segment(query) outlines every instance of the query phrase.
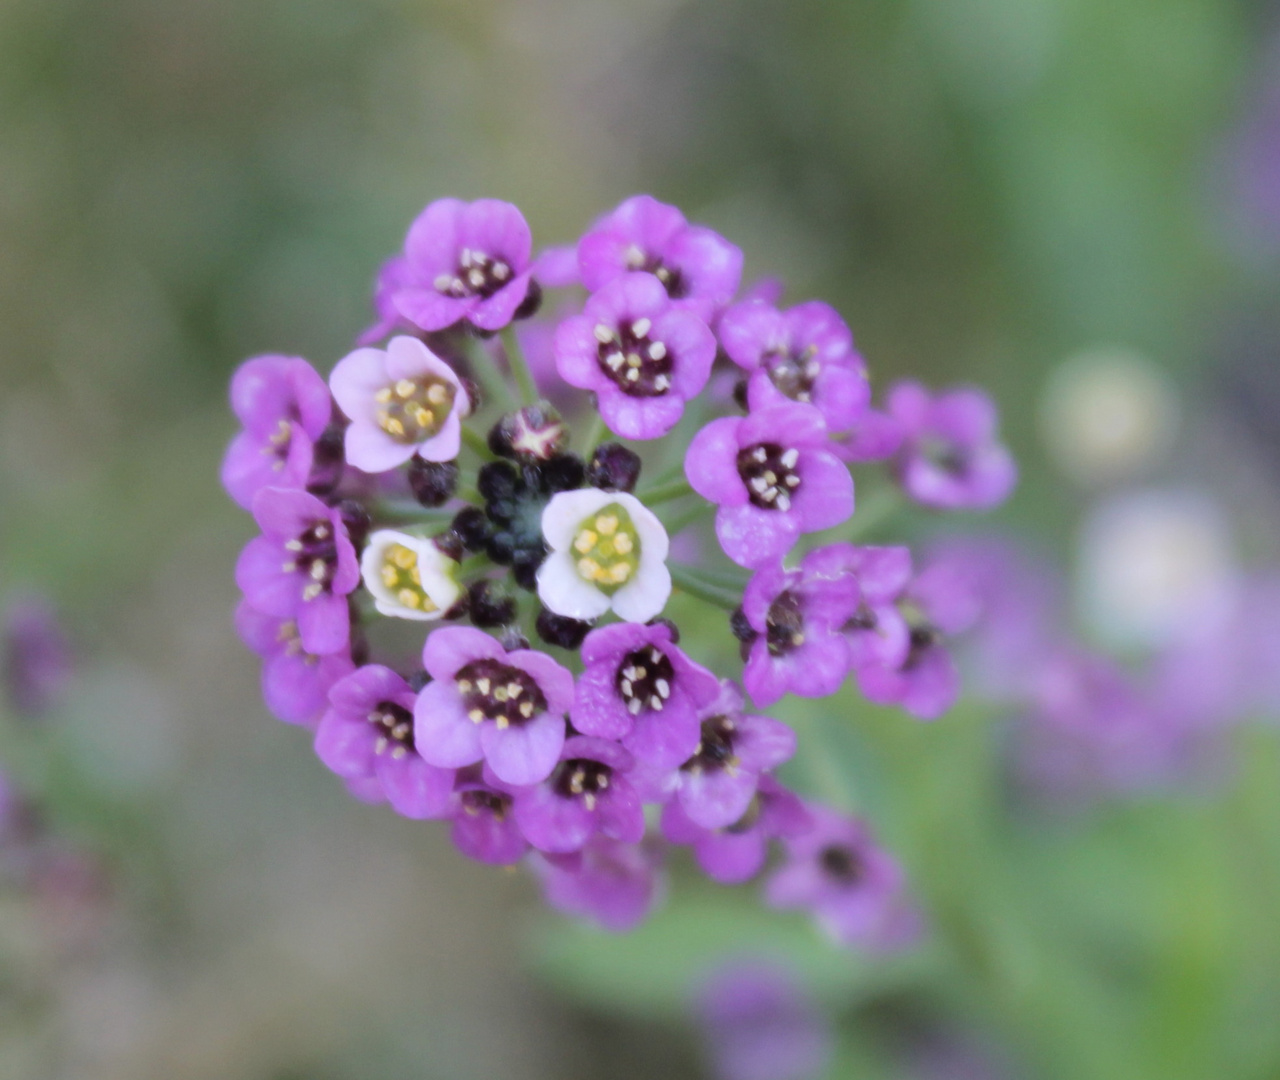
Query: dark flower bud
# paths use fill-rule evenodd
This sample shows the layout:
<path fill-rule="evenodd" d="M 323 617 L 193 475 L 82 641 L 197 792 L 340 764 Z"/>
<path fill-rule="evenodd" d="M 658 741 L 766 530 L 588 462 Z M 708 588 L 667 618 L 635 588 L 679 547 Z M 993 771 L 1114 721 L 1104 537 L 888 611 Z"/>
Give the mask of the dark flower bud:
<path fill-rule="evenodd" d="M 547 495 L 580 487 L 585 479 L 586 470 L 581 458 L 574 454 L 563 454 L 541 463 L 524 467 L 525 484 Z"/>
<path fill-rule="evenodd" d="M 527 548 L 517 551 L 513 559 L 512 566 L 514 580 L 522 588 L 531 592 L 537 592 L 537 572 L 545 558 L 546 552 L 545 545 L 539 545 L 532 549 Z"/>
<path fill-rule="evenodd" d="M 532 462 L 545 461 L 564 452 L 568 442 L 568 432 L 558 412 L 547 401 L 542 401 L 504 415 L 491 429 L 488 435 L 488 447 L 499 456 Z"/>
<path fill-rule="evenodd" d="M 334 421 L 328 425 L 314 444 L 312 468 L 306 486 L 309 492 L 321 497 L 332 494 L 341 481 L 345 470 L 344 448 L 345 422 Z"/>
<path fill-rule="evenodd" d="M 361 504 L 354 500 L 343 500 L 336 507 L 353 545 L 358 549 L 363 545 L 371 525 L 371 518 L 367 509 Z"/>
<path fill-rule="evenodd" d="M 542 608 L 537 617 L 535 627 L 538 636 L 546 643 L 570 650 L 578 649 L 586 635 L 592 628 L 593 623 L 560 616 Z"/>
<path fill-rule="evenodd" d="M 410 488 L 416 500 L 425 507 L 432 508 L 441 506 L 453 496 L 456 490 L 459 471 L 456 462 L 430 462 L 416 456 L 409 463 L 407 475 Z"/>
<path fill-rule="evenodd" d="M 662 625 L 666 627 L 670 632 L 672 644 L 678 644 L 680 640 L 680 631 L 676 624 L 670 619 L 662 616 L 658 616 L 650 620 L 647 625 L 654 626 Z"/>
<path fill-rule="evenodd" d="M 513 314 L 512 319 L 521 320 L 534 316 L 542 305 L 543 292 L 539 283 L 534 279 L 530 279 L 525 297 Z"/>
<path fill-rule="evenodd" d="M 471 583 L 467 591 L 470 603 L 470 615 L 472 623 L 479 628 L 492 628 L 507 625 L 515 619 L 517 611 L 516 599 L 500 582 L 484 579 Z"/>
<path fill-rule="evenodd" d="M 479 552 L 485 549 L 491 530 L 491 526 L 483 511 L 478 508 L 468 506 L 461 510 L 453 519 L 450 527 L 458 536 L 466 551 Z"/>
<path fill-rule="evenodd" d="M 460 376 L 460 381 L 467 394 L 471 409 L 464 416 L 469 416 L 481 410 L 485 403 L 484 393 L 478 382 L 468 377 Z"/>
<path fill-rule="evenodd" d="M 465 556 L 465 546 L 461 537 L 455 528 L 450 528 L 431 538 L 436 547 L 447 557 L 460 562 Z"/>
<path fill-rule="evenodd" d="M 478 474 L 477 487 L 481 495 L 487 502 L 498 503 L 507 503 L 514 499 L 520 487 L 520 476 L 512 465 L 506 462 L 492 462 L 481 467 Z"/>
<path fill-rule="evenodd" d="M 588 486 L 610 491 L 633 492 L 641 471 L 641 459 L 635 452 L 616 442 L 607 442 L 597 447 L 586 470 L 586 482 Z"/>
<path fill-rule="evenodd" d="M 514 559 L 517 543 L 515 535 L 508 529 L 497 529 L 488 537 L 485 548 L 490 558 L 496 563 L 503 565 L 510 565 Z"/>

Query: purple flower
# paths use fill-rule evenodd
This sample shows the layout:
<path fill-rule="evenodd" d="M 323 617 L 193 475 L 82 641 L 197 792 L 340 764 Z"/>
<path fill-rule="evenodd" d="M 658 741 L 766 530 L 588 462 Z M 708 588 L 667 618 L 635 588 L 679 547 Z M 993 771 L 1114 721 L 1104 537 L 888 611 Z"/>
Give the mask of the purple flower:
<path fill-rule="evenodd" d="M 892 416 L 871 408 L 865 408 L 847 432 L 832 440 L 831 449 L 843 460 L 849 463 L 860 463 L 885 460 L 897 454 L 902 445 L 905 435 L 903 428 Z"/>
<path fill-rule="evenodd" d="M 331 419 L 332 407 L 327 385 L 306 360 L 298 357 L 269 355 L 252 358 L 240 366 L 232 378 L 230 394 L 232 409 L 244 428 L 230 443 L 221 466 L 222 483 L 237 505 L 249 510 L 258 491 L 265 487 L 304 488 L 313 464 L 314 446 Z"/>
<path fill-rule="evenodd" d="M 800 534 L 830 528 L 850 518 L 854 508 L 853 481 L 845 465 L 827 448 L 828 438 L 823 418 L 816 408 L 802 403 L 768 407 L 743 418 L 728 417 L 712 421 L 696 435 L 685 458 L 685 473 L 694 490 L 717 505 L 716 532 L 724 552 L 737 564 L 753 569 L 786 554 Z"/>
<path fill-rule="evenodd" d="M 577 732 L 599 738 L 620 740 L 633 755 L 659 769 L 676 767 L 694 754 L 700 737 L 699 710 L 719 696 L 718 680 L 710 671 L 689 659 L 673 642 L 669 626 L 625 623 L 598 628 L 587 635 L 580 650 L 585 669 L 579 678 L 570 716 Z"/>
<path fill-rule="evenodd" d="M 11 602 L 3 614 L 3 679 L 9 700 L 18 712 L 30 717 L 43 715 L 58 706 L 72 677 L 73 661 L 70 644 L 52 606 L 35 595 Z"/>
<path fill-rule="evenodd" d="M 671 843 L 691 845 L 700 867 L 711 879 L 723 884 L 737 884 L 751 879 L 765 865 L 769 841 L 774 838 L 801 834 L 812 826 L 811 817 L 801 800 L 767 774 L 759 777 L 757 791 L 742 816 L 732 824 L 716 829 L 708 829 L 690 820 L 680 799 L 672 799 L 664 808 L 661 823 L 663 835 Z"/>
<path fill-rule="evenodd" d="M 340 513 L 304 491 L 263 488 L 253 500 L 253 515 L 263 535 L 248 542 L 236 565 L 236 581 L 249 603 L 264 613 L 295 622 L 304 650 L 314 654 L 327 654 L 347 647 L 350 621 L 346 597 L 361 581 L 356 555 Z"/>
<path fill-rule="evenodd" d="M 357 346 L 371 346 L 385 339 L 394 332 L 405 332 L 413 329 L 396 306 L 396 295 L 411 280 L 409 263 L 403 255 L 397 255 L 383 263 L 376 277 L 373 303 L 377 318 L 356 340 Z"/>
<path fill-rule="evenodd" d="M 662 886 L 658 856 L 652 849 L 640 844 L 628 844 L 596 835 L 579 853 L 568 856 L 533 855 L 530 865 L 540 880 L 548 903 L 564 913 L 590 918 L 607 930 L 619 933 L 630 930 L 643 921 L 661 898 Z"/>
<path fill-rule="evenodd" d="M 566 740 L 558 765 L 543 783 L 516 791 L 514 809 L 516 823 L 532 845 L 543 852 L 566 853 L 577 851 L 596 833 L 627 843 L 638 843 L 644 835 L 645 826 L 642 803 L 626 774 L 633 767 L 633 756 L 615 742 L 577 735 Z"/>
<path fill-rule="evenodd" d="M 573 675 L 547 655 L 525 648 L 508 653 L 493 637 L 470 627 L 444 627 L 429 635 L 423 651 L 423 666 L 434 680 L 421 690 L 415 708 L 415 741 L 419 754 L 429 763 L 446 768 L 458 768 L 485 760 L 499 780 L 512 785 L 536 784 L 549 776 L 558 761 L 565 738 L 565 715 L 574 696 Z"/>
<path fill-rule="evenodd" d="M 451 836 L 455 847 L 470 859 L 495 865 L 510 865 L 518 861 L 530 847 L 519 829 L 512 813 L 514 798 L 511 789 L 491 775 L 485 776 L 477 765 L 458 772 L 454 791 Z"/>
<path fill-rule="evenodd" d="M 370 663 L 332 685 L 329 692 L 330 707 L 325 714 L 316 733 L 315 750 L 321 761 L 339 776 L 349 780 L 375 776 L 396 812 L 408 818 L 436 818 L 444 816 L 450 805 L 455 773 L 429 765 L 415 750 L 413 711 L 416 696 L 402 677 L 384 666 Z"/>
<path fill-rule="evenodd" d="M 898 606 L 908 628 L 907 649 L 899 663 L 881 663 L 873 655 L 855 669 L 860 689 L 867 698 L 881 704 L 897 704 L 921 719 L 934 719 L 951 707 L 959 693 L 959 675 L 952 656 L 944 644 L 946 637 L 969 629 L 980 613 L 980 603 L 974 580 L 963 563 L 947 560 L 934 563 L 916 577 L 899 599 Z"/>
<path fill-rule="evenodd" d="M 850 431 L 867 409 L 871 395 L 864 362 L 855 350 L 851 332 L 835 310 L 823 302 L 808 302 L 783 312 L 768 303 L 756 301 L 736 304 L 725 312 L 717 326 L 718 338 L 731 360 L 748 373 L 747 400 L 752 411 L 793 401 L 815 405 L 833 434 Z"/>
<path fill-rule="evenodd" d="M 587 300 L 583 314 L 566 319 L 555 332 L 554 349 L 558 372 L 569 385 L 596 392 L 601 416 L 615 434 L 632 439 L 654 439 L 666 434 L 679 421 L 686 403 L 704 388 L 716 353 L 715 337 L 699 316 L 672 303 L 659 280 L 650 273 L 628 273 L 612 279 Z"/>
<path fill-rule="evenodd" d="M 830 545 L 807 554 L 796 569 L 785 569 L 780 558 L 758 570 L 745 588 L 742 613 L 757 635 L 751 645 L 742 679 L 757 706 L 767 707 L 789 692 L 808 697 L 824 697 L 838 690 L 849 670 L 849 648 L 841 629 L 854 617 L 859 605 L 859 584 L 844 566 L 844 545 Z"/>
<path fill-rule="evenodd" d="M 505 328 L 525 300 L 530 287 L 531 231 L 515 205 L 487 198 L 468 203 L 455 199 L 440 199 L 428 205 L 411 226 L 405 242 L 405 279 L 393 293 L 395 307 L 410 321 L 425 331 L 441 330 L 465 319 L 480 330 L 493 331 Z"/>
<path fill-rule="evenodd" d="M 264 701 L 275 715 L 286 722 L 310 726 L 317 724 L 328 707 L 328 690 L 338 681 L 355 670 L 348 650 L 321 655 L 306 652 L 298 635 L 297 622 L 259 612 L 246 601 L 242 601 L 235 611 L 235 623 L 238 634 L 247 646 L 264 659 L 261 682 Z"/>
<path fill-rule="evenodd" d="M 860 595 L 856 610 L 842 628 L 849 650 L 849 664 L 856 671 L 867 665 L 896 668 L 905 660 L 910 644 L 910 629 L 898 605 L 912 577 L 911 551 L 905 547 L 874 547 L 840 543 L 826 549 L 830 563 L 851 575 L 857 583 Z"/>
<path fill-rule="evenodd" d="M 770 718 L 745 714 L 742 694 L 730 680 L 722 680 L 718 697 L 698 712 L 702 735 L 693 755 L 675 770 L 656 770 L 644 762 L 637 768 L 636 784 L 646 800 L 665 801 L 672 797 L 678 799 L 686 815 L 699 826 L 711 829 L 726 827 L 743 818 L 755 794 L 761 773 L 781 765 L 795 753 L 795 734 L 787 725 Z"/>
<path fill-rule="evenodd" d="M 899 944 L 905 889 L 905 875 L 896 860 L 872 841 L 869 829 L 862 821 L 815 805 L 809 808 L 815 822 L 810 831 L 786 838 L 787 862 L 767 881 L 765 895 L 768 903 L 779 908 L 809 908 L 823 929 L 842 945 L 876 948 Z"/>
<path fill-rule="evenodd" d="M 702 980 L 697 992 L 696 1010 L 718 1080 L 815 1080 L 825 1074 L 832 1052 L 832 1034 L 829 1023 L 787 967 L 776 962 L 759 959 L 741 958 L 721 963 Z"/>
<path fill-rule="evenodd" d="M 392 339 L 385 350 L 361 347 L 340 360 L 330 375 L 330 385 L 340 408 L 352 421 L 345 434 L 345 453 L 348 463 L 367 473 L 380 473 L 400 466 L 416 455 L 428 461 L 441 462 L 456 459 L 461 441 L 461 417 L 471 410 L 468 395 L 454 371 L 415 337 L 401 336 Z"/>
<path fill-rule="evenodd" d="M 678 208 L 659 202 L 646 194 L 629 198 L 593 226 L 578 242 L 578 260 L 584 286 L 593 293 L 620 275 L 639 270 L 656 276 L 672 299 L 709 322 L 732 300 L 741 280 L 742 251 L 708 228 L 689 225 Z"/>
<path fill-rule="evenodd" d="M 903 487 L 912 498 L 925 505 L 941 509 L 990 508 L 1002 502 L 1012 490 L 1016 480 L 1016 467 L 1008 450 L 996 440 L 997 412 L 989 397 L 977 389 L 962 388 L 933 396 L 919 383 L 902 381 L 890 389 L 887 402 L 890 415 L 901 427 L 904 440 L 896 459 L 896 470 Z"/>

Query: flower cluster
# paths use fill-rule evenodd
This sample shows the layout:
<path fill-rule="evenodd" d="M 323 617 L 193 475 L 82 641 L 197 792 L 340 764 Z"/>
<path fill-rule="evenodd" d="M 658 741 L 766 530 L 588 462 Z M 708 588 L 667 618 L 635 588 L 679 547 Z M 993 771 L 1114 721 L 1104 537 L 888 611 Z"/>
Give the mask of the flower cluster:
<path fill-rule="evenodd" d="M 574 246 L 534 254 L 529 226 L 511 203 L 444 199 L 426 207 L 376 281 L 377 320 L 325 380 L 302 358 L 264 355 L 244 363 L 232 381 L 232 406 L 243 427 L 226 452 L 223 483 L 259 526 L 237 564 L 239 634 L 263 659 L 263 698 L 277 717 L 313 731 L 316 754 L 360 800 L 386 802 L 406 818 L 446 820 L 460 852 L 491 864 L 529 863 L 552 905 L 622 930 L 643 918 L 659 897 L 663 853 L 682 846 L 712 880 L 744 883 L 778 857 L 763 894 L 772 905 L 807 909 L 841 943 L 883 948 L 906 941 L 914 924 L 903 871 L 860 820 L 799 798 L 777 774 L 798 749 L 794 730 L 764 713 L 787 695 L 827 697 L 852 678 L 866 697 L 929 719 L 947 710 L 959 688 L 946 641 L 973 618 L 962 591 L 943 574 L 916 573 L 907 547 L 858 545 L 854 470 L 877 465 L 872 501 L 898 495 L 933 509 L 989 508 L 1010 493 L 1015 468 L 997 437 L 993 405 L 973 388 L 933 394 L 914 382 L 895 385 L 875 408 L 867 368 L 841 315 L 820 301 L 780 309 L 772 288 L 739 293 L 743 255 L 730 241 L 649 196 L 635 196 L 595 222 Z M 674 591 L 717 610 L 724 641 L 684 643 L 667 607 Z M 726 672 L 705 666 L 735 640 L 743 667 Z M 550 289 L 560 291 L 554 320 L 537 317 Z M 687 557 L 712 530 L 716 550 L 700 561 Z M 541 364 L 526 361 L 520 342 L 539 342 Z M 836 540 L 813 547 L 805 538 L 836 528 Z M 735 415 L 714 415 L 732 397 Z"/>

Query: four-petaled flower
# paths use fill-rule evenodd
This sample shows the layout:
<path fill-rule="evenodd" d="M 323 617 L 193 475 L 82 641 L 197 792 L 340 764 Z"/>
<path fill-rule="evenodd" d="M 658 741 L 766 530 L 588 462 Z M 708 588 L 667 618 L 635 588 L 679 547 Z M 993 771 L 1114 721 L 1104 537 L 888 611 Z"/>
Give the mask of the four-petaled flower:
<path fill-rule="evenodd" d="M 364 584 L 374 599 L 377 610 L 384 615 L 420 621 L 435 621 L 442 618 L 462 595 L 463 589 L 456 580 L 457 562 L 443 553 L 433 540 L 389 529 L 371 533 L 361 556 L 361 570 Z"/>

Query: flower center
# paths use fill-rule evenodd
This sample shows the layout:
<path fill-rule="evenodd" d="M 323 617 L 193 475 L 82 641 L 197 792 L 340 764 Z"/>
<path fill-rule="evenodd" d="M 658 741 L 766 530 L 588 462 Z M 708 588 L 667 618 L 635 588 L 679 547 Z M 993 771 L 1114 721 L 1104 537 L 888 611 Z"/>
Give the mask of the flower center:
<path fill-rule="evenodd" d="M 262 453 L 273 457 L 272 465 L 273 471 L 281 471 L 285 468 L 291 443 L 292 431 L 292 425 L 288 419 L 280 418 L 277 422 L 276 430 L 269 436 L 266 444 L 261 449 Z"/>
<path fill-rule="evenodd" d="M 671 299 L 680 299 L 688 295 L 689 289 L 682 273 L 678 268 L 668 267 L 656 256 L 648 255 L 637 245 L 632 244 L 626 251 L 626 261 L 628 270 L 651 273 L 662 283 Z"/>
<path fill-rule="evenodd" d="M 762 796 L 757 792 L 753 797 L 742 817 L 735 822 L 725 828 L 725 832 L 736 835 L 746 833 L 756 826 L 760 819 L 764 808 Z"/>
<path fill-rule="evenodd" d="M 447 421 L 456 393 L 456 387 L 447 380 L 427 375 L 411 379 L 401 379 L 377 392 L 375 399 L 378 405 L 376 419 L 379 427 L 396 441 L 405 445 L 420 443 L 436 435 Z"/>
<path fill-rule="evenodd" d="M 319 656 L 305 652 L 303 647 L 296 620 L 286 620 L 280 624 L 277 634 L 277 640 L 281 645 L 286 655 L 301 657 L 303 661 L 309 665 L 315 665 L 319 660 Z"/>
<path fill-rule="evenodd" d="M 375 754 L 382 755 L 390 748 L 392 758 L 399 760 L 415 749 L 412 716 L 408 710 L 394 702 L 379 702 L 366 718 L 379 734 L 375 746 Z"/>
<path fill-rule="evenodd" d="M 598 796 L 609 788 L 613 771 L 610 766 L 590 759 L 573 759 L 561 763 L 552 780 L 553 790 L 562 798 L 581 798 L 588 810 L 594 810 Z"/>
<path fill-rule="evenodd" d="M 862 599 L 858 608 L 842 629 L 846 631 L 862 631 L 875 630 L 878 625 L 878 620 L 874 611 Z"/>
<path fill-rule="evenodd" d="M 784 353 L 773 353 L 765 358 L 769 377 L 780 393 L 793 400 L 810 403 L 814 382 L 822 367 L 816 358 L 817 346 L 809 345 L 800 354 Z"/>
<path fill-rule="evenodd" d="M 786 511 L 790 510 L 792 498 L 801 485 L 801 478 L 795 471 L 799 458 L 799 451 L 794 448 L 785 448 L 775 443 L 760 443 L 740 450 L 737 457 L 737 468 L 742 479 L 746 485 L 751 502 L 759 508 Z"/>
<path fill-rule="evenodd" d="M 970 469 L 969 457 L 962 448 L 944 440 L 934 437 L 925 437 L 918 445 L 920 454 L 932 465 L 949 476 L 958 480 L 965 478 Z"/>
<path fill-rule="evenodd" d="M 703 721 L 701 725 L 701 738 L 693 756 L 681 766 L 682 771 L 699 774 L 705 771 L 713 772 L 722 769 L 732 774 L 739 762 L 733 751 L 736 726 L 732 718 L 722 714 Z"/>
<path fill-rule="evenodd" d="M 645 708 L 655 711 L 662 711 L 671 695 L 674 678 L 674 668 L 669 658 L 655 646 L 629 653 L 625 656 L 616 673 L 616 686 L 630 714 L 634 716 Z"/>
<path fill-rule="evenodd" d="M 313 600 L 329 588 L 336 573 L 338 560 L 337 547 L 332 524 L 327 521 L 318 521 L 298 536 L 286 542 L 284 546 L 295 557 L 283 564 L 282 568 L 286 573 L 295 572 L 305 575 L 307 580 L 302 590 L 302 600 L 307 601 Z"/>
<path fill-rule="evenodd" d="M 782 656 L 803 645 L 805 640 L 803 611 L 799 598 L 789 590 L 785 590 L 771 604 L 766 617 L 766 644 L 771 656 Z"/>
<path fill-rule="evenodd" d="M 660 340 L 650 340 L 651 320 L 645 316 L 629 323 L 621 322 L 614 329 L 602 323 L 596 325 L 594 332 L 597 342 L 597 360 L 600 368 L 622 391 L 631 396 L 645 398 L 661 396 L 668 392 L 672 384 L 671 375 L 675 364 L 666 344 Z"/>
<path fill-rule="evenodd" d="M 463 791 L 459 798 L 463 811 L 471 817 L 485 812 L 500 822 L 504 820 L 511 803 L 511 798 L 500 793 L 478 789 Z"/>
<path fill-rule="evenodd" d="M 931 624 L 925 614 L 915 603 L 908 601 L 899 604 L 899 608 L 908 624 L 909 630 L 907 655 L 900 670 L 911 671 L 919 665 L 929 650 L 941 643 L 943 638 L 941 631 Z"/>
<path fill-rule="evenodd" d="M 865 868 L 859 855 L 852 849 L 843 845 L 832 844 L 823 848 L 818 859 L 820 867 L 827 876 L 839 884 L 847 886 L 855 884 L 862 878 Z"/>
<path fill-rule="evenodd" d="M 487 299 L 507 284 L 512 279 L 512 269 L 509 263 L 478 250 L 464 247 L 460 252 L 457 266 L 453 274 L 443 273 L 435 278 L 434 285 L 436 292 L 459 299 L 477 296 L 483 299 Z"/>
<path fill-rule="evenodd" d="M 486 658 L 471 662 L 457 671 L 456 683 L 469 719 L 476 724 L 486 720 L 493 720 L 499 729 L 522 725 L 546 710 L 547 704 L 545 697 L 534 679 L 523 671 L 493 659 Z"/>
<path fill-rule="evenodd" d="M 385 550 L 380 575 L 383 584 L 403 607 L 418 611 L 429 612 L 437 610 L 437 605 L 432 601 L 423 588 L 417 553 L 411 549 L 399 544 L 392 544 Z"/>
<path fill-rule="evenodd" d="M 575 568 L 580 578 L 607 593 L 613 592 L 633 579 L 639 564 L 641 545 L 638 533 L 628 513 L 620 504 L 611 503 L 581 523 L 572 545 L 575 555 Z"/>

